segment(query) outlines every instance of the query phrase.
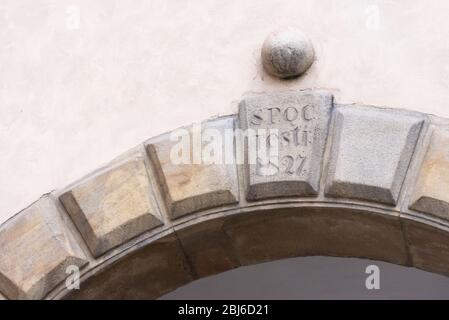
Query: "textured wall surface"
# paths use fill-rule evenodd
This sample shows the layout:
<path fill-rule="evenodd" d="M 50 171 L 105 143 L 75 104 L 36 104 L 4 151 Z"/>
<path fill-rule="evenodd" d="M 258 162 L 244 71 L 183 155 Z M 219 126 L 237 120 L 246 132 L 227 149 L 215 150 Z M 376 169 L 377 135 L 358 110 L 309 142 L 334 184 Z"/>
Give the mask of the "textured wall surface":
<path fill-rule="evenodd" d="M 241 98 L 243 92 L 308 87 L 330 88 L 339 103 L 354 102 L 401 107 L 449 117 L 447 105 L 449 95 L 449 57 L 447 12 L 449 5 L 447 1 L 302 0 L 278 1 L 259 0 L 219 1 L 189 1 L 161 0 L 144 1 L 76 0 L 3 0 L 0 4 L 0 156 L 0 223 L 49 190 L 59 188 L 81 177 L 130 147 L 156 134 L 218 114 L 234 113 L 237 107 L 231 102 Z M 304 31 L 313 41 L 317 61 L 301 79 L 287 81 L 276 80 L 265 74 L 260 65 L 260 47 L 267 34 L 284 25 L 295 25 Z"/>

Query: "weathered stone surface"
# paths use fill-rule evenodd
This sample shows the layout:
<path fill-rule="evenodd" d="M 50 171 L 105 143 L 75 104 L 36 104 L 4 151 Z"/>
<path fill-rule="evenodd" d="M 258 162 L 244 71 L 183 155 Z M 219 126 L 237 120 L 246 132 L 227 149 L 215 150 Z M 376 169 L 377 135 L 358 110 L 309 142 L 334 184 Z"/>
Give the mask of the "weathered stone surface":
<path fill-rule="evenodd" d="M 93 276 L 83 283 L 79 290 L 70 291 L 69 299 L 154 299 L 180 286 L 193 280 L 188 264 L 186 261 L 178 240 L 174 234 L 170 234 L 147 245 L 134 252 L 127 255 L 112 265 Z"/>
<path fill-rule="evenodd" d="M 198 278 L 204 277 L 223 272 L 239 266 L 239 263 L 232 248 L 227 235 L 223 232 L 222 228 L 224 221 L 223 217 L 195 224 L 175 230 L 189 262 L 192 267 L 195 274 Z"/>
<path fill-rule="evenodd" d="M 440 273 L 449 276 L 449 229 L 439 226 L 430 224 L 426 224 L 410 219 L 403 219 L 405 234 L 414 268 L 415 267 L 432 272 Z"/>
<path fill-rule="evenodd" d="M 312 196 L 317 194 L 318 190 L 323 154 L 326 140 L 330 115 L 332 107 L 332 95 L 324 91 L 318 90 L 306 90 L 302 91 L 290 91 L 278 93 L 256 94 L 244 98 L 240 105 L 239 115 L 242 129 L 248 129 L 245 149 L 246 153 L 246 170 L 248 185 L 247 199 L 254 200 L 267 198 L 293 196 Z M 275 152 L 274 156 L 265 157 L 271 151 L 263 152 L 264 148 Z M 255 133 L 260 137 L 255 142 L 252 138 Z"/>
<path fill-rule="evenodd" d="M 311 41 L 300 31 L 293 27 L 289 27 L 272 33 L 266 38 L 262 47 L 261 54 L 262 62 L 265 69 L 271 75 L 281 78 L 289 78 L 298 76 L 305 72 L 312 64 L 314 60 L 314 50 Z"/>
<path fill-rule="evenodd" d="M 392 205 L 396 204 L 403 181 L 424 121 L 424 116 L 415 113 L 389 109 L 383 109 L 361 106 L 343 106 L 336 109 L 335 126 L 326 192 L 328 196 L 369 200 Z"/>
<path fill-rule="evenodd" d="M 114 168 L 77 185 L 59 197 L 77 226 L 93 254 L 98 256 L 109 250 L 146 231 L 161 225 L 162 223 L 151 202 L 149 179 L 142 156 L 135 156 Z"/>
<path fill-rule="evenodd" d="M 66 278 L 66 268 L 71 265 L 82 267 L 86 262 L 85 257 L 65 227 L 59 212 L 50 198 L 46 196 L 42 198 L 4 224 L 0 228 L 0 290 L 11 299 L 41 299 L 52 289 Z"/>
<path fill-rule="evenodd" d="M 366 258 L 404 265 L 408 264 L 406 249 L 398 216 L 375 214 L 355 209 L 339 208 L 302 207 L 267 210 L 241 215 L 231 219 L 224 224 L 223 229 L 228 236 L 242 266 L 291 257 L 316 255 Z"/>
<path fill-rule="evenodd" d="M 171 140 L 169 133 L 151 140 L 147 146 L 148 153 L 154 165 L 170 215 L 174 219 L 196 211 L 232 204 L 238 202 L 238 186 L 235 159 L 234 139 L 232 133 L 234 126 L 234 118 L 222 118 L 202 123 L 201 128 L 194 126 L 173 131 Z M 215 151 L 216 158 L 212 157 L 206 159 L 212 149 L 208 149 L 216 142 L 217 147 Z M 231 137 L 227 144 L 225 137 L 226 132 Z"/>
<path fill-rule="evenodd" d="M 0 300 L 6 300 L 6 299 L 0 292 Z"/>
<path fill-rule="evenodd" d="M 449 220 L 449 128 L 437 128 L 433 130 L 429 146 L 422 164 L 411 201 L 412 205 L 410 208 L 427 213 Z"/>

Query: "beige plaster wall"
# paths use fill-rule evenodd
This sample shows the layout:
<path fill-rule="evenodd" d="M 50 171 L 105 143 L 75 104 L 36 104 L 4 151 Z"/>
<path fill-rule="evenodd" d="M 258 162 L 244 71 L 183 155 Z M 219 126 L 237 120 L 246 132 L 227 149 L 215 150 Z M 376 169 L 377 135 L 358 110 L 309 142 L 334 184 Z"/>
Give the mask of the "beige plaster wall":
<path fill-rule="evenodd" d="M 228 114 L 236 111 L 235 101 L 246 91 L 321 87 L 331 89 L 339 102 L 362 102 L 368 104 L 395 106 L 449 117 L 447 103 L 449 96 L 449 2 L 444 0 L 287 0 L 190 1 L 168 0 L 1 0 L 0 8 L 0 223 L 48 191 L 62 187 L 86 174 L 145 139 L 176 127 L 220 114 Z M 268 77 L 260 67 L 259 48 L 269 32 L 286 25 L 295 25 L 309 35 L 314 44 L 317 60 L 307 74 L 297 80 L 281 81 Z"/>

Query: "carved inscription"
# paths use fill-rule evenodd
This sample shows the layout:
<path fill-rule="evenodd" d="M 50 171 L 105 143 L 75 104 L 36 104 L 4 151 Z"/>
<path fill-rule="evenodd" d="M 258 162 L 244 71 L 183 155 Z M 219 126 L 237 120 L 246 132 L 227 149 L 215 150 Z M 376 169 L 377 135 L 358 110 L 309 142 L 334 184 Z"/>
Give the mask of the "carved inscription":
<path fill-rule="evenodd" d="M 327 133 L 327 129 L 330 112 L 332 105 L 332 96 L 326 92 L 309 90 L 310 91 L 274 93 L 276 94 L 263 94 L 246 97 L 240 105 L 240 115 L 242 128 L 246 129 L 246 165 L 249 185 L 247 198 L 251 200 L 271 197 L 305 195 L 313 195 L 317 193 L 321 163 L 321 158 Z"/>
<path fill-rule="evenodd" d="M 256 137 L 256 154 L 259 155 L 265 149 L 267 155 L 273 154 L 275 157 L 267 157 L 266 162 L 262 157 L 258 156 L 256 163 L 256 174 L 260 176 L 275 175 L 300 176 L 308 173 L 305 165 L 307 160 L 308 148 L 313 142 L 313 132 L 315 113 L 314 105 L 307 104 L 303 106 L 272 107 L 265 110 L 260 108 L 251 112 L 250 116 L 251 128 L 255 131 Z M 258 128 L 268 128 L 272 129 L 265 134 L 265 129 L 260 134 Z"/>

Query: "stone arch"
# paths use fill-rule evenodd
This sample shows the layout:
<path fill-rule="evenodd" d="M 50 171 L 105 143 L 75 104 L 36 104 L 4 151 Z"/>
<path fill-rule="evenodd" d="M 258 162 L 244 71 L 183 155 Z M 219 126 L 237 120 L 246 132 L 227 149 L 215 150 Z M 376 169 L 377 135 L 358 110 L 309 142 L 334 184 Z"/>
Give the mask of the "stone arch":
<path fill-rule="evenodd" d="M 0 226 L 0 298 L 18 299 L 107 298 L 155 298 L 192 280 L 241 266 L 290 257 L 317 255 L 370 258 L 449 275 L 449 121 L 434 116 L 403 110 L 356 105 L 341 105 L 334 103 L 332 95 L 324 89 L 247 94 L 241 101 L 238 114 L 216 118 L 150 139 L 98 170 L 61 190 L 47 194 Z M 222 155 L 223 162 L 195 161 L 195 149 L 205 152 L 212 140 L 196 144 L 195 136 L 207 129 L 223 138 L 211 154 Z M 172 152 L 180 143 L 169 138 L 181 134 L 189 138 L 190 163 L 173 163 Z M 278 146 L 275 158 L 259 159 L 260 144 L 272 133 Z M 81 277 L 81 289 L 71 291 L 66 288 L 68 266 L 78 266 Z M 264 140 L 251 140 L 249 130 L 255 130 Z M 232 133 L 229 142 L 224 138 L 228 132 Z"/>

